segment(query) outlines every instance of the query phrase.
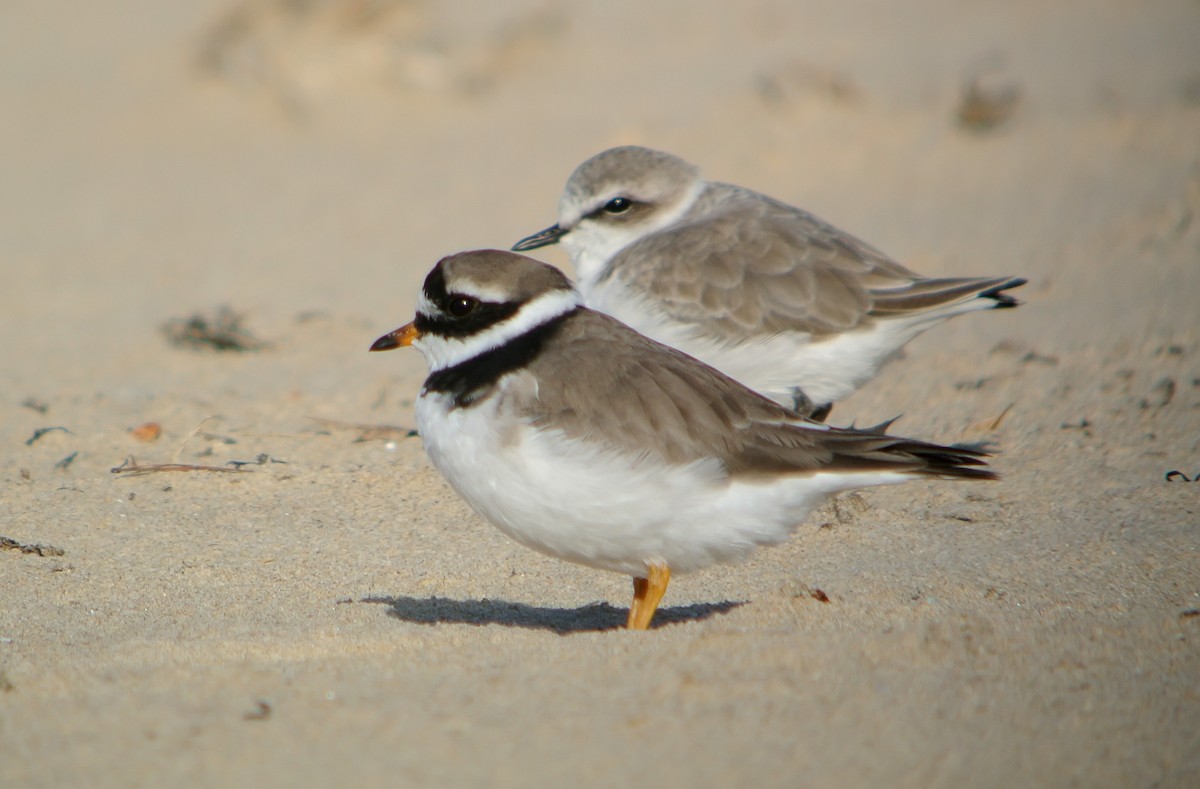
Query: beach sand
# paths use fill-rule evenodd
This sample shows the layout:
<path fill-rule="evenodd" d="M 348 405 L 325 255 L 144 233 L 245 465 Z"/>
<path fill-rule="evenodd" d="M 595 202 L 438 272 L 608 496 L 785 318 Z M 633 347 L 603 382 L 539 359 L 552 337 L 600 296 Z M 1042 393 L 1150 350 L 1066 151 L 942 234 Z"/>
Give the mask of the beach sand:
<path fill-rule="evenodd" d="M 0 443 L 0 786 L 438 785 L 1071 786 L 1200 786 L 1200 481 L 1200 383 L 1200 5 L 1189 0 L 1014 2 L 524 2 L 173 2 L 43 0 L 0 11 L 0 323 Z M 811 516 L 791 541 L 744 562 L 674 578 L 653 631 L 622 631 L 630 580 L 549 559 L 514 544 L 474 514 L 434 471 L 410 431 L 424 365 L 418 353 L 367 354 L 373 339 L 411 319 L 418 286 L 438 257 L 467 248 L 504 247 L 553 222 L 561 184 L 583 158 L 624 142 L 664 148 L 699 164 L 708 178 L 746 185 L 808 209 L 928 275 L 1024 275 L 1020 309 L 964 316 L 921 337 L 876 380 L 834 410 L 832 422 L 870 424 L 902 414 L 892 431 L 934 441 L 993 441 L 1001 483 L 926 482 L 844 496 Z M 258 346 L 243 351 L 180 347 L 167 338 L 195 315 L 212 324 L 223 305 Z M 115 474 L 126 461 L 223 469 Z M 564 253 L 550 248 L 542 258 L 570 270 Z M 963 107 L 971 83 L 983 98 Z"/>

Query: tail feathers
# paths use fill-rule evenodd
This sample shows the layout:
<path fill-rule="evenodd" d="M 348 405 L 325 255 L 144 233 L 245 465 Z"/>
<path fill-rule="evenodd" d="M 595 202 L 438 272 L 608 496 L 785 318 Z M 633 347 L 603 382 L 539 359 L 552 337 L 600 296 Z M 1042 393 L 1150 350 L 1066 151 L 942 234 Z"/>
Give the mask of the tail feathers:
<path fill-rule="evenodd" d="M 921 442 L 900 441 L 893 449 L 910 454 L 924 463 L 923 467 L 913 470 L 918 475 L 945 478 L 994 480 L 999 479 L 998 473 L 986 468 L 987 453 L 962 446 L 943 446 Z"/>
<path fill-rule="evenodd" d="M 986 459 L 992 455 L 981 444 L 975 445 L 963 444 L 941 445 L 914 439 L 890 435 L 886 432 L 899 417 L 895 417 L 879 424 L 862 429 L 835 429 L 827 436 L 835 458 L 833 465 L 848 469 L 899 470 L 916 475 L 943 478 L 994 480 L 1000 476 L 988 468 Z"/>
<path fill-rule="evenodd" d="M 1026 279 L 1006 276 L 994 278 L 959 278 L 919 279 L 900 289 L 877 289 L 870 292 L 872 300 L 871 315 L 882 318 L 895 317 L 926 312 L 977 299 L 989 299 L 995 302 L 990 308 L 1016 307 L 1020 301 L 1003 292 L 1026 284 Z"/>
<path fill-rule="evenodd" d="M 1017 277 L 1013 277 L 1006 282 L 979 293 L 979 298 L 987 298 L 995 300 L 997 303 L 993 308 L 1009 308 L 1018 306 L 1021 302 L 1014 297 L 1003 292 L 1007 290 L 1019 287 L 1027 283 L 1026 279 Z"/>

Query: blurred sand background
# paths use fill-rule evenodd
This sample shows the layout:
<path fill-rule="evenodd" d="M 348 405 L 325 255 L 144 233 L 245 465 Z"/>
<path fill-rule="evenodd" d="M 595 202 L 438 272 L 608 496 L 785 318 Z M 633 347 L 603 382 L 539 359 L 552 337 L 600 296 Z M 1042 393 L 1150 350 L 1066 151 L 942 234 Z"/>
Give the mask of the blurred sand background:
<path fill-rule="evenodd" d="M 25 2 L 0 8 L 0 443 L 0 786 L 355 785 L 1160 786 L 1200 786 L 1200 485 L 1166 473 L 1200 474 L 1200 4 L 1192 0 L 681 2 L 286 0 Z M 602 148 L 629 142 L 664 148 L 700 164 L 708 177 L 743 184 L 805 207 L 929 275 L 1026 275 L 1020 310 L 967 316 L 923 336 L 882 376 L 835 410 L 832 422 L 868 424 L 903 413 L 894 431 L 940 441 L 995 440 L 1000 484 L 921 483 L 845 497 L 814 515 L 791 542 L 740 564 L 675 578 L 653 632 L 621 632 L 630 581 L 543 557 L 513 544 L 473 514 L 435 473 L 408 432 L 424 366 L 417 352 L 368 355 L 370 341 L 410 319 L 419 282 L 440 255 L 481 246 L 503 247 L 553 222 L 559 190 L 573 167 Z M 174 347 L 160 327 L 227 304 L 266 348 L 238 353 Z M 109 472 L 131 455 L 140 463 L 255 461 L 245 473 L 165 472 L 129 477 Z M 960 120 L 965 88 L 975 79 L 987 97 Z M 129 430 L 150 420 L 163 426 L 158 440 L 142 441 Z"/>

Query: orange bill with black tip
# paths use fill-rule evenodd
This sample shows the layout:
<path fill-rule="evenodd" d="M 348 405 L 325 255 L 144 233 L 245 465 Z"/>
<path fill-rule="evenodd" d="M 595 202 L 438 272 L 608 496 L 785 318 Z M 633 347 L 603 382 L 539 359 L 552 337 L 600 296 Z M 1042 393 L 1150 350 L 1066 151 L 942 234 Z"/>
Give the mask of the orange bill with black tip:
<path fill-rule="evenodd" d="M 414 323 L 409 323 L 377 339 L 370 347 L 369 351 L 384 351 L 409 346 L 421 336 Z"/>

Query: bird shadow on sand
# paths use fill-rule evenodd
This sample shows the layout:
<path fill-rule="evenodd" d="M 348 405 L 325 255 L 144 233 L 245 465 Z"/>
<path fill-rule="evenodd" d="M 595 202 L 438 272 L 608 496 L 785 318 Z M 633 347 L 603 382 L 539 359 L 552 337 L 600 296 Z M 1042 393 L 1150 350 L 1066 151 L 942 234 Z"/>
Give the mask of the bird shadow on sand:
<path fill-rule="evenodd" d="M 575 608 L 548 608 L 501 600 L 456 600 L 436 597 L 424 598 L 401 597 L 363 597 L 359 602 L 388 605 L 388 615 L 409 622 L 431 625 L 438 624 L 498 625 L 551 631 L 561 635 L 623 628 L 627 617 L 627 609 L 615 607 L 607 603 L 595 603 Z M 725 601 L 717 603 L 694 604 L 659 608 L 653 620 L 653 628 L 681 622 L 702 620 L 726 612 L 744 604 L 744 602 Z"/>

